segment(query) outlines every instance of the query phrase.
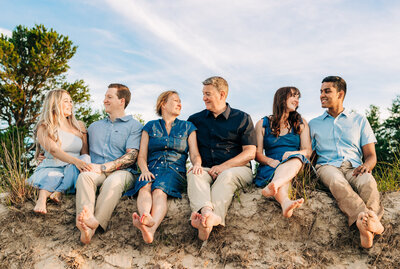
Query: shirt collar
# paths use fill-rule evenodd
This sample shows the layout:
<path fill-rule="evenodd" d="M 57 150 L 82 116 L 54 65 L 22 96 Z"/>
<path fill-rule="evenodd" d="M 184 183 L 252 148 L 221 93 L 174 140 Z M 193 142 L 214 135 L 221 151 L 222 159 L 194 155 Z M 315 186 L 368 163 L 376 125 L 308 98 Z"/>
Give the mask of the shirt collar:
<path fill-rule="evenodd" d="M 227 108 L 226 109 L 226 110 L 219 115 L 218 116 L 217 118 L 221 116 L 221 115 L 226 119 L 228 119 L 231 111 L 231 107 L 230 107 L 229 103 L 226 103 Z M 206 117 L 214 116 L 213 115 L 213 113 L 211 111 L 207 110 L 206 111 Z"/>
<path fill-rule="evenodd" d="M 340 117 L 340 115 L 345 115 L 343 116 L 348 117 L 350 115 L 351 111 L 347 110 L 344 107 L 344 110 L 336 117 Z M 332 117 L 328 112 L 326 109 L 325 112 L 322 114 L 322 118 L 325 119 L 328 117 Z"/>
<path fill-rule="evenodd" d="M 115 122 L 116 121 L 121 121 L 125 122 L 129 121 L 132 117 L 131 115 L 125 115 L 125 116 L 120 118 L 116 118 Z M 106 119 L 107 121 L 111 122 L 109 115 Z"/>
<path fill-rule="evenodd" d="M 178 120 L 178 118 L 175 118 L 174 122 L 172 123 L 171 127 L 177 124 Z M 165 122 L 163 118 L 160 119 L 160 123 L 162 123 L 165 127 Z"/>

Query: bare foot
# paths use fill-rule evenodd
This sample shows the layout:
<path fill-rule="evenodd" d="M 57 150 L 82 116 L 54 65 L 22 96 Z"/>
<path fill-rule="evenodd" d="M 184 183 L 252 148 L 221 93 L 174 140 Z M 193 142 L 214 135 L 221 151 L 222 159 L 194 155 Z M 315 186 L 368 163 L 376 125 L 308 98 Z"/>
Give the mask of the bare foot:
<path fill-rule="evenodd" d="M 155 223 L 151 215 L 146 213 L 143 213 L 140 219 L 140 223 L 149 227 L 152 227 Z"/>
<path fill-rule="evenodd" d="M 35 213 L 42 214 L 46 214 L 47 212 L 46 206 L 46 202 L 47 198 L 39 198 L 37 201 L 35 206 L 33 210 Z"/>
<path fill-rule="evenodd" d="M 375 234 L 382 234 L 384 230 L 384 228 L 375 212 L 374 212 L 371 210 L 370 209 L 367 213 L 366 211 L 363 217 L 363 224 L 367 229 L 369 231 Z"/>
<path fill-rule="evenodd" d="M 277 192 L 277 189 L 274 182 L 272 182 L 268 184 L 262 191 L 262 195 L 266 197 L 270 197 L 274 196 Z"/>
<path fill-rule="evenodd" d="M 152 233 L 148 226 L 145 225 L 140 222 L 140 217 L 135 211 L 132 215 L 132 221 L 134 226 L 139 229 L 142 233 L 143 240 L 147 243 L 152 243 L 154 238 L 154 233 Z"/>
<path fill-rule="evenodd" d="M 298 208 L 303 204 L 304 200 L 302 197 L 301 199 L 295 200 L 289 200 L 285 202 L 281 205 L 282 209 L 282 213 L 284 217 L 289 218 L 292 216 L 293 212 L 294 209 Z"/>
<path fill-rule="evenodd" d="M 201 224 L 206 228 L 212 228 L 213 226 L 217 226 L 221 224 L 222 220 L 220 216 L 216 215 L 213 211 L 206 211 L 202 214 L 199 214 L 202 216 L 201 220 Z"/>
<path fill-rule="evenodd" d="M 61 203 L 61 192 L 53 192 L 50 196 L 49 198 L 54 201 L 54 202 L 58 204 L 59 203 Z"/>
<path fill-rule="evenodd" d="M 193 212 L 191 215 L 191 224 L 194 228 L 198 229 L 198 238 L 203 241 L 207 240 L 208 239 L 211 232 L 213 226 L 209 227 L 205 227 L 202 222 L 203 217 L 202 216 L 202 215 L 196 212 Z"/>
<path fill-rule="evenodd" d="M 96 231 L 90 228 L 83 222 L 79 220 L 78 220 L 76 225 L 81 232 L 81 235 L 80 239 L 83 244 L 88 244 L 91 242 L 91 238 L 92 238 L 95 232 Z"/>
<path fill-rule="evenodd" d="M 360 237 L 361 245 L 363 248 L 371 248 L 373 244 L 373 240 L 374 236 L 372 232 L 368 231 L 367 227 L 363 224 L 363 218 L 366 213 L 365 212 L 361 212 L 358 216 L 358 218 L 356 224 L 358 228 L 360 233 Z"/>
<path fill-rule="evenodd" d="M 83 223 L 91 229 L 95 229 L 94 230 L 99 226 L 99 222 L 98 221 L 94 216 L 87 206 L 84 206 L 82 211 L 81 212 L 78 216 L 78 220 L 82 221 Z"/>

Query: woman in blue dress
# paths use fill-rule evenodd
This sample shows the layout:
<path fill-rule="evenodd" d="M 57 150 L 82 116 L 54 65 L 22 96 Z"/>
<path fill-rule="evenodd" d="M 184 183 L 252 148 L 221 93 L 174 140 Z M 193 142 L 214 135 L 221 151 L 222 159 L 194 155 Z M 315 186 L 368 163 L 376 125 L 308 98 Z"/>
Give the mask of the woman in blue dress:
<path fill-rule="evenodd" d="M 203 170 L 201 166 L 201 158 L 198 150 L 196 136 L 196 127 L 190 122 L 177 119 L 180 114 L 181 108 L 181 102 L 177 91 L 165 91 L 158 98 L 156 106 L 156 112 L 162 119 L 150 121 L 144 126 L 141 139 L 140 150 L 137 161 L 142 173 L 137 181 L 133 190 L 127 192 L 127 195 L 135 195 L 138 191 L 137 205 L 139 214 L 133 213 L 133 225 L 139 229 L 142 233 L 143 238 L 146 243 L 151 243 L 158 227 L 165 216 L 167 211 L 167 197 L 170 196 L 180 198 L 186 186 L 186 162 L 189 151 L 191 161 L 193 165 L 192 169 L 194 174 L 201 174 Z"/>
<path fill-rule="evenodd" d="M 72 100 L 67 91 L 60 89 L 56 89 L 51 91 L 46 95 L 41 113 L 37 124 L 34 131 L 34 137 L 36 144 L 36 149 L 35 158 L 36 160 L 43 148 L 45 158 L 36 169 L 32 176 L 27 180 L 29 184 L 33 185 L 39 189 L 39 196 L 34 208 L 34 212 L 43 214 L 47 214 L 46 203 L 48 197 L 56 202 L 60 202 L 61 193 L 74 189 L 74 185 L 78 177 L 79 171 L 88 171 L 90 169 L 90 158 L 88 154 L 88 148 L 86 130 L 83 122 L 77 121 L 73 113 L 73 107 Z"/>
<path fill-rule="evenodd" d="M 277 90 L 274 97 L 273 106 L 273 114 L 258 121 L 256 125 L 257 143 L 256 159 L 260 164 L 258 168 L 256 177 L 254 180 L 256 186 L 263 188 L 262 193 L 265 197 L 274 197 L 281 205 L 283 215 L 288 218 L 292 216 L 294 209 L 299 207 L 304 203 L 304 199 L 292 200 L 289 199 L 288 194 L 292 179 L 297 175 L 304 163 L 307 163 L 312 151 L 308 124 L 296 110 L 298 109 L 300 93 L 298 89 L 294 87 L 284 87 Z"/>

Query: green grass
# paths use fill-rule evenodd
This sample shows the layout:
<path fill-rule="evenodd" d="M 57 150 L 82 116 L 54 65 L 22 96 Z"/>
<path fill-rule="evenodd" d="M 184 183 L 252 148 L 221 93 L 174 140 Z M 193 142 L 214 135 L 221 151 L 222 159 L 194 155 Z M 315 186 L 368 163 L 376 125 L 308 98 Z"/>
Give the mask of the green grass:
<path fill-rule="evenodd" d="M 373 171 L 373 174 L 377 182 L 379 192 L 383 192 L 398 191 L 400 190 L 400 148 L 393 154 L 393 163 L 382 162 L 378 162 L 378 163 Z"/>

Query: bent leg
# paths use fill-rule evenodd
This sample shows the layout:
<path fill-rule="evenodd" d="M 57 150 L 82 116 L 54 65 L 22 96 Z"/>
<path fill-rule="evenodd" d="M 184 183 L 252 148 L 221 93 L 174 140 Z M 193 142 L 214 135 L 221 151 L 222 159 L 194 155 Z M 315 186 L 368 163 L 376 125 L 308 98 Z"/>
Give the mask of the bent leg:
<path fill-rule="evenodd" d="M 364 202 L 367 208 L 373 211 L 381 220 L 384 210 L 383 206 L 380 201 L 380 194 L 377 188 L 377 184 L 375 179 L 371 173 L 365 173 L 356 177 L 352 175 L 354 169 L 349 170 L 351 171 L 346 172 L 346 176 L 353 187 L 357 192 L 361 198 Z"/>
<path fill-rule="evenodd" d="M 153 200 L 151 190 L 152 183 L 148 183 L 139 190 L 137 201 L 137 206 L 139 214 L 141 218 L 140 222 L 146 226 L 150 226 L 154 225 L 154 221 L 152 219 L 151 215 L 151 211 L 153 203 Z"/>
<path fill-rule="evenodd" d="M 354 191 L 342 172 L 339 168 L 329 165 L 324 165 L 317 168 L 317 173 L 324 185 L 328 187 L 330 191 L 336 200 L 341 211 L 345 213 L 348 218 L 348 222 L 349 226 L 353 224 L 357 219 L 358 215 L 362 212 L 366 212 L 367 208 L 365 204 L 358 194 Z"/>
<path fill-rule="evenodd" d="M 225 226 L 225 217 L 232 200 L 234 193 L 238 188 L 246 186 L 252 182 L 252 172 L 250 167 L 244 166 L 230 168 L 224 171 L 218 176 L 211 188 L 211 196 L 212 202 L 214 206 L 214 210 L 215 214 L 221 217 L 221 225 Z"/>
<path fill-rule="evenodd" d="M 200 211 L 204 207 L 208 207 L 213 208 L 211 200 L 211 185 L 213 181 L 211 177 L 208 173 L 209 168 L 204 168 L 202 175 L 196 175 L 191 172 L 189 172 L 187 176 L 187 180 L 188 188 L 187 186 L 188 197 L 190 202 L 190 206 L 192 210 L 192 212 L 196 212 Z"/>
<path fill-rule="evenodd" d="M 275 171 L 272 181 L 262 190 L 262 194 L 267 197 L 274 196 L 277 192 L 279 188 L 289 182 L 297 175 L 300 170 L 302 166 L 302 161 L 298 158 L 293 158 L 278 166 L 276 170 Z"/>
<path fill-rule="evenodd" d="M 134 176 L 130 172 L 122 170 L 120 170 L 112 173 L 105 179 L 100 189 L 100 192 L 98 196 L 96 205 L 95 210 L 95 217 L 99 222 L 100 226 L 105 230 L 106 230 L 109 220 L 124 191 L 130 188 L 133 184 L 134 180 Z"/>

